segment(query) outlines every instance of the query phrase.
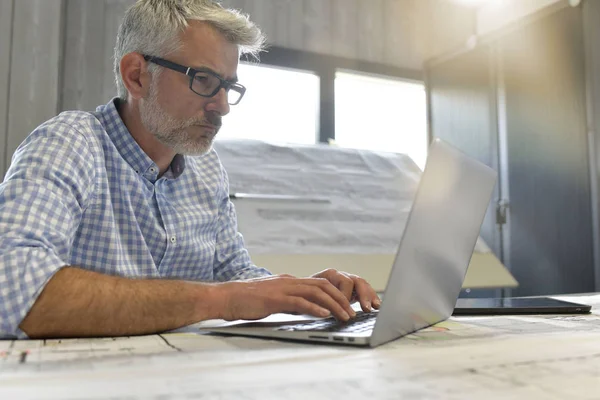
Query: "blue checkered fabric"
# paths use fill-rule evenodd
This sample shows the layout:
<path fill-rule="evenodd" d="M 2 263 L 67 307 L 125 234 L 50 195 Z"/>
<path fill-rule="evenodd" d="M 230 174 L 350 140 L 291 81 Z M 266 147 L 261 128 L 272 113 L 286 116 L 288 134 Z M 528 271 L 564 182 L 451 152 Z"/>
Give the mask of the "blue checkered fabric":
<path fill-rule="evenodd" d="M 117 112 L 118 99 L 114 99 L 106 105 L 98 107 L 95 113 L 77 111 L 65 112 L 38 127 L 16 150 L 4 181 L 0 186 L 0 338 L 27 337 L 18 327 L 51 277 L 63 266 L 70 265 L 105 274 L 139 278 L 166 278 L 199 281 L 229 281 L 269 275 L 268 271 L 252 264 L 237 227 L 235 209 L 229 199 L 227 175 L 214 149 L 202 157 L 176 156 L 167 172 L 159 179 L 157 166 L 144 152 L 130 134 Z"/>

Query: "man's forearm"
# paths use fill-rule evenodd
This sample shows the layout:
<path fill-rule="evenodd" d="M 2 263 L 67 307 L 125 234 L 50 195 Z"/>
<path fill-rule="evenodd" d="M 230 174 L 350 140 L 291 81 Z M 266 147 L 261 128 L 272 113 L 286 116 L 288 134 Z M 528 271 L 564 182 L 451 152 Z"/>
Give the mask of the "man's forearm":
<path fill-rule="evenodd" d="M 140 280 L 109 276 L 72 267 L 65 267 L 53 276 L 19 327 L 31 338 L 108 336 L 147 334 L 174 329 L 203 320 L 219 317 L 219 297 L 216 285 L 167 280 Z"/>

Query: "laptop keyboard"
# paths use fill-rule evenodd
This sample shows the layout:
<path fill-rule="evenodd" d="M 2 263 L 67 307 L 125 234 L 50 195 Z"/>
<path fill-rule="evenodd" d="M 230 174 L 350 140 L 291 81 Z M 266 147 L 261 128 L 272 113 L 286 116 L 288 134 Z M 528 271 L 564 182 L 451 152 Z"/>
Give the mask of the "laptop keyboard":
<path fill-rule="evenodd" d="M 330 332 L 359 333 L 372 330 L 374 326 L 378 312 L 367 312 L 358 311 L 356 316 L 347 322 L 340 321 L 332 317 L 307 323 L 280 326 L 277 330 L 290 331 L 309 331 Z"/>

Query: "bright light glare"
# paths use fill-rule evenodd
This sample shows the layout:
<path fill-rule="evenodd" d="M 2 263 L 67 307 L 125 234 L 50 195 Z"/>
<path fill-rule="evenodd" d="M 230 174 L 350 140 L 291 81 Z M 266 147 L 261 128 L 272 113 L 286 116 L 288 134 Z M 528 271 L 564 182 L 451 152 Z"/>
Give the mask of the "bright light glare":
<path fill-rule="evenodd" d="M 478 7 L 490 4 L 496 4 L 501 2 L 503 0 L 452 0 L 453 2 L 464 6 L 473 7 Z"/>
<path fill-rule="evenodd" d="M 426 92 L 423 84 L 389 79 L 378 78 L 362 75 L 337 72 L 335 84 L 336 110 L 336 144 L 343 147 L 402 153 L 409 155 L 422 170 L 424 167 L 427 155 Z"/>
<path fill-rule="evenodd" d="M 317 130 L 320 82 L 318 76 L 310 73 L 251 64 L 240 63 L 238 70 L 238 81 L 247 88 L 246 94 L 239 104 L 231 107 L 230 113 L 223 118 L 223 125 L 216 139 L 228 139 L 235 138 L 252 139 L 273 142 L 303 144 L 315 144 L 317 140 Z"/>

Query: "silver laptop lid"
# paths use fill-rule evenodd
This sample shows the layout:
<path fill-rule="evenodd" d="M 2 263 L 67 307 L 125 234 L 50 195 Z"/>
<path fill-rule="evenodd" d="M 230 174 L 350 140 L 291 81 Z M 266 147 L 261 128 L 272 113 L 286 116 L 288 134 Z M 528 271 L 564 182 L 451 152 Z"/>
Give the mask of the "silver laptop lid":
<path fill-rule="evenodd" d="M 405 227 L 370 343 L 372 347 L 447 319 L 452 313 L 461 289 L 466 273 L 495 184 L 497 175 L 494 170 L 467 156 L 441 140 L 435 139 L 431 145 L 426 167 L 422 176 L 416 196 Z"/>

